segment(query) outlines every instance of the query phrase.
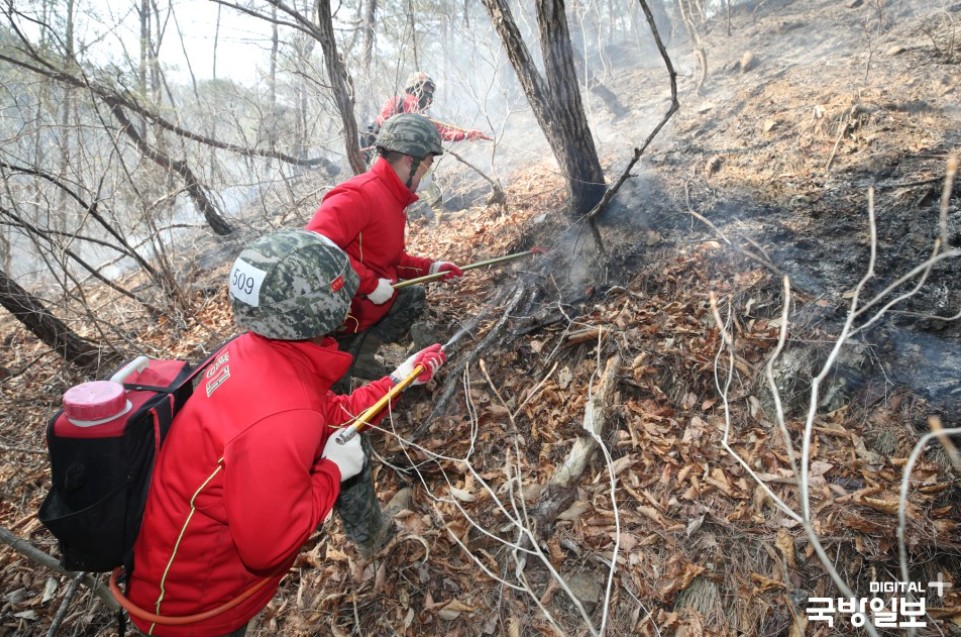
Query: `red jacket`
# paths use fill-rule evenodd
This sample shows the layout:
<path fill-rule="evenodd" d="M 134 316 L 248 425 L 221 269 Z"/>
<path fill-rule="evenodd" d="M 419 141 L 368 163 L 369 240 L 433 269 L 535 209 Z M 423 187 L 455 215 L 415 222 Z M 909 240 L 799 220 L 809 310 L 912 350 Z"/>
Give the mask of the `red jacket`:
<path fill-rule="evenodd" d="M 387 119 L 399 113 L 408 113 L 421 114 L 429 118 L 429 108 L 425 109 L 420 108 L 419 98 L 413 94 L 396 95 L 386 101 L 375 121 L 378 127 L 382 126 Z M 448 127 L 434 121 L 434 125 L 444 141 L 464 141 L 467 136 L 467 131 Z"/>
<path fill-rule="evenodd" d="M 304 341 L 278 341 L 247 333 L 229 343 L 206 371 L 195 392 L 175 420 L 158 457 L 135 553 L 128 598 L 146 611 L 164 616 L 183 616 L 206 612 L 232 600 L 268 575 L 273 580 L 237 606 L 204 622 L 183 626 L 167 626 L 131 619 L 145 633 L 173 637 L 209 637 L 226 634 L 246 623 L 269 602 L 302 545 L 327 516 L 340 492 L 340 471 L 334 463 L 320 457 L 331 431 L 381 398 L 392 387 L 389 377 L 376 381 L 347 396 L 334 395 L 328 389 L 349 367 L 351 356 L 338 350 L 332 338 L 319 345 Z"/>
<path fill-rule="evenodd" d="M 394 299 L 376 306 L 365 297 L 377 287 L 378 279 L 385 278 L 395 281 L 428 275 L 432 260 L 410 255 L 405 251 L 406 207 L 419 199 L 409 191 L 385 159 L 379 157 L 370 170 L 335 187 L 325 195 L 319 208 L 305 227 L 329 238 L 348 254 L 354 269 L 360 277 L 360 284 L 343 329 L 349 332 L 364 331 L 378 322 L 390 309 Z"/>

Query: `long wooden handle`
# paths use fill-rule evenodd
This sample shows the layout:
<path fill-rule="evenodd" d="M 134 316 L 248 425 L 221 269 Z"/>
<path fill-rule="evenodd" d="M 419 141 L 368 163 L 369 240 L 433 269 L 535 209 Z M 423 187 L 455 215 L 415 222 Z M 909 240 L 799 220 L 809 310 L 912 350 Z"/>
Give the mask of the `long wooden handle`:
<path fill-rule="evenodd" d="M 496 257 L 469 264 L 461 267 L 462 272 L 515 259 L 537 253 L 537 250 L 529 250 L 522 252 Z M 413 285 L 435 281 L 447 276 L 449 272 L 443 271 L 414 278 L 401 281 L 392 285 L 394 289 L 401 289 Z"/>

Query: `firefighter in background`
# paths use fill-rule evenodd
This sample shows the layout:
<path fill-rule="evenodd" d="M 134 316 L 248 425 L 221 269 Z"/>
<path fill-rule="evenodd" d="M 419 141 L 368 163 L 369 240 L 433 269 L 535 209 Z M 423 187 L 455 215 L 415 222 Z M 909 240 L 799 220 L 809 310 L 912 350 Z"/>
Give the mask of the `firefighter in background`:
<path fill-rule="evenodd" d="M 433 122 L 443 141 L 455 142 L 459 141 L 490 140 L 491 138 L 479 130 L 460 128 L 431 119 L 429 110 L 432 105 L 436 84 L 428 74 L 421 70 L 410 75 L 406 80 L 404 94 L 391 97 L 385 103 L 373 124 L 369 125 L 367 133 L 361 144 L 369 161 L 373 154 L 377 136 L 381 128 L 389 118 L 400 113 L 422 114 Z"/>
<path fill-rule="evenodd" d="M 405 93 L 391 98 L 384 104 L 375 122 L 376 129 L 381 127 L 387 119 L 399 113 L 414 113 L 424 115 L 430 119 L 429 109 L 432 105 L 436 84 L 428 74 L 421 70 L 410 75 L 405 83 Z M 479 130 L 470 130 L 459 128 L 432 120 L 444 141 L 473 141 L 479 139 L 491 139 Z"/>

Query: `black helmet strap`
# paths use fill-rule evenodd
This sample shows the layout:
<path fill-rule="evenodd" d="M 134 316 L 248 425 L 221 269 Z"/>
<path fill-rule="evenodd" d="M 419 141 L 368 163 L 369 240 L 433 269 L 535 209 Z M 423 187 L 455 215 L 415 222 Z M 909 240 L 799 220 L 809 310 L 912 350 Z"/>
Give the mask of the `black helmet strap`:
<path fill-rule="evenodd" d="M 421 162 L 425 158 L 421 157 L 412 157 L 412 161 L 409 174 L 406 185 L 406 189 L 410 190 L 413 184 L 414 175 L 415 176 Z"/>

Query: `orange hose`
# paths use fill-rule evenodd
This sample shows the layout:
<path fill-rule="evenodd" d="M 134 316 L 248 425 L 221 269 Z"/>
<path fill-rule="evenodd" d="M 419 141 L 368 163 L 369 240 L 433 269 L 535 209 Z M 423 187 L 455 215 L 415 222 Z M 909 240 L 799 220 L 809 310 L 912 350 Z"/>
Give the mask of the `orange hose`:
<path fill-rule="evenodd" d="M 236 597 L 217 607 L 206 612 L 185 616 L 163 616 L 150 613 L 131 602 L 120 590 L 117 581 L 121 568 L 117 567 L 113 570 L 109 579 L 109 588 L 117 601 L 130 615 L 149 622 L 164 625 L 179 626 L 201 622 L 221 614 L 236 606 L 253 595 L 271 581 L 274 577 L 267 577 L 257 582 Z"/>

